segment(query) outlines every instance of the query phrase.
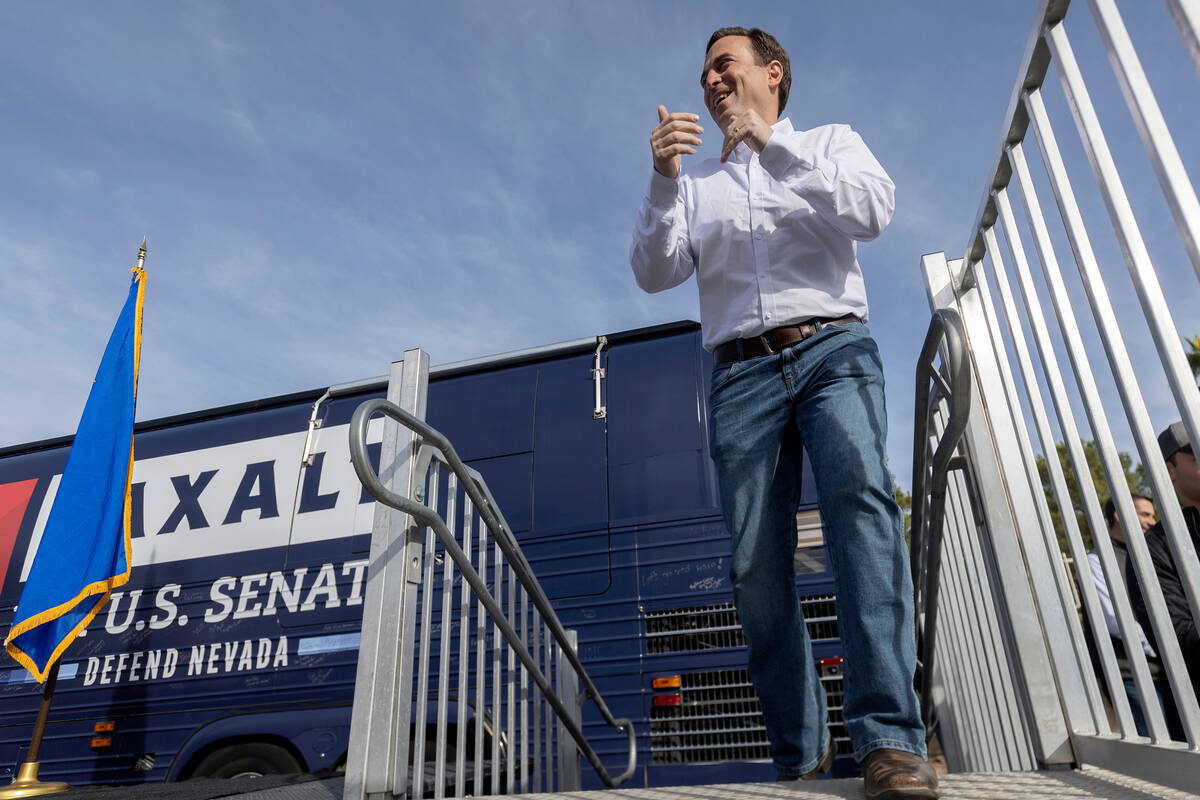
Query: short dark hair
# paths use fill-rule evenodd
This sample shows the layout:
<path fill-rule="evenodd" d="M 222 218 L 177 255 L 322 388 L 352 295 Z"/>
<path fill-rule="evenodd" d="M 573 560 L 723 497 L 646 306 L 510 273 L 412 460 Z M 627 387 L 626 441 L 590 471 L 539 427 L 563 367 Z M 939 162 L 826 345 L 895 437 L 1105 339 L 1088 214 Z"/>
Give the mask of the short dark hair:
<path fill-rule="evenodd" d="M 1117 521 L 1117 517 L 1115 505 L 1113 498 L 1109 497 L 1105 502 L 1103 508 L 1104 519 L 1110 529 Z M 1141 499 L 1153 503 L 1151 498 L 1137 492 L 1132 492 L 1131 496 L 1134 501 Z"/>
<path fill-rule="evenodd" d="M 791 83 L 790 60 L 786 51 L 772 35 L 758 28 L 749 29 L 742 27 L 723 27 L 714 32 L 709 40 L 705 51 L 706 55 L 716 41 L 727 36 L 744 36 L 749 38 L 759 66 L 766 66 L 772 61 L 779 61 L 784 69 L 778 88 L 778 114 L 782 114 L 787 102 Z"/>

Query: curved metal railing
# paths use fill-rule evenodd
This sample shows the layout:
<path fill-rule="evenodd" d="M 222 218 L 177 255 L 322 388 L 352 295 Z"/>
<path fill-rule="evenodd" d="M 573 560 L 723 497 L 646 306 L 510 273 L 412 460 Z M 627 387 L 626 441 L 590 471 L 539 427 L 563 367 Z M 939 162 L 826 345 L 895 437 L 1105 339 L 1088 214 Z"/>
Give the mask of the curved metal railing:
<path fill-rule="evenodd" d="M 614 718 L 575 651 L 569 635 L 561 623 L 480 474 L 463 463 L 448 439 L 422 420 L 387 400 L 375 399 L 362 403 L 353 414 L 350 426 L 350 456 L 357 474 L 367 491 L 379 501 L 409 515 L 433 532 L 490 618 L 496 629 L 500 632 L 579 749 L 606 785 L 613 788 L 632 776 L 636 768 L 636 733 L 631 720 Z M 628 764 L 616 778 L 611 776 L 586 738 L 579 723 L 542 670 L 520 634 L 506 616 L 500 601 L 494 596 L 441 515 L 423 502 L 397 494 L 385 487 L 369 460 L 366 443 L 368 422 L 377 415 L 384 415 L 415 432 L 422 443 L 417 456 L 417 475 L 423 475 L 434 460 L 444 464 L 461 485 L 476 512 L 492 534 L 507 563 L 558 646 L 559 650 L 608 725 L 625 732 L 628 742 Z M 481 566 L 486 570 L 486 558 L 481 554 Z M 460 660 L 467 657 L 460 646 Z M 428 497 L 436 507 L 436 495 Z M 549 719 L 546 726 L 549 737 Z"/>
<path fill-rule="evenodd" d="M 921 696 L 922 718 L 927 730 L 931 730 L 932 690 L 943 528 L 949 470 L 954 464 L 956 450 L 967 425 L 971 399 L 971 372 L 962 323 L 958 313 L 949 309 L 935 310 L 917 365 L 914 423 L 914 449 L 910 556 L 914 590 L 914 608 L 920 645 L 918 660 L 922 667 Z M 944 400 L 946 418 L 935 448 L 932 444 L 931 423 Z M 934 366 L 942 344 L 945 348 L 942 370 Z"/>

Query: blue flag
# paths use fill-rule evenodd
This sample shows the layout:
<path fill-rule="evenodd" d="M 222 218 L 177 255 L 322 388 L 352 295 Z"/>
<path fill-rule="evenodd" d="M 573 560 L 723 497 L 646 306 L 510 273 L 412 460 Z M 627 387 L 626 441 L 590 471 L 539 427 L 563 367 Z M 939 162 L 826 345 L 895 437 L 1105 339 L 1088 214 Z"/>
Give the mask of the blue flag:
<path fill-rule="evenodd" d="M 7 652 L 30 671 L 39 682 L 44 682 L 51 666 L 100 610 L 115 587 L 125 584 L 130 576 L 130 482 L 133 460 L 133 429 L 141 338 L 141 323 L 146 273 L 141 267 L 135 267 L 130 290 L 107 346 L 81 418 L 60 483 L 6 641 Z"/>

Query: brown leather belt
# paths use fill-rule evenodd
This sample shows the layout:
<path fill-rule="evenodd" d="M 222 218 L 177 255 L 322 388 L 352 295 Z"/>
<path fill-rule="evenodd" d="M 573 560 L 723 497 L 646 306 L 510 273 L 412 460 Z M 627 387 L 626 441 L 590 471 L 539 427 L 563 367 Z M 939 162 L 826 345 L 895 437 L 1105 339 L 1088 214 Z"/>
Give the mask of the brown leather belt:
<path fill-rule="evenodd" d="M 834 319 L 813 318 L 803 322 L 771 329 L 756 337 L 732 340 L 721 344 L 713 349 L 714 364 L 720 364 L 773 354 L 813 336 L 827 325 L 839 325 L 862 321 L 857 315 L 850 314 Z"/>

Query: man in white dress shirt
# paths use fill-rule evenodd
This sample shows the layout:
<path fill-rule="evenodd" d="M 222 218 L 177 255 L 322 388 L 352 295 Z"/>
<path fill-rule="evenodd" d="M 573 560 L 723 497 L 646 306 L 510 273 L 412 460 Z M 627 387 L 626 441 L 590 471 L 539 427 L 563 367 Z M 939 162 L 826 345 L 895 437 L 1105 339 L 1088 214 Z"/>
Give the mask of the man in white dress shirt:
<path fill-rule="evenodd" d="M 695 153 L 703 131 L 696 114 L 658 109 L 659 123 L 650 136 L 654 170 L 636 225 L 630 257 L 637 282 L 648 293 L 670 289 L 695 273 L 699 291 L 704 344 L 714 355 L 710 405 L 710 442 L 731 542 L 733 595 L 749 647 L 749 671 L 762 705 L 779 779 L 813 778 L 833 763 L 824 692 L 814 662 L 794 583 L 795 516 L 800 494 L 802 447 L 809 454 L 835 576 L 845 670 L 844 717 L 856 758 L 863 762 L 868 796 L 874 800 L 938 797 L 936 775 L 925 761 L 925 735 L 913 686 L 915 663 L 911 582 L 902 524 L 885 461 L 886 417 L 878 350 L 866 327 L 867 301 L 855 243 L 878 237 L 893 213 L 893 184 L 856 132 L 842 124 L 797 131 L 783 113 L 791 83 L 788 55 L 773 37 L 758 29 L 722 28 L 709 41 L 701 77 L 706 109 L 725 137 L 721 155 L 681 172 L 682 155 Z"/>
<path fill-rule="evenodd" d="M 1098 552 L 1094 550 L 1086 553 L 1101 609 L 1112 644 L 1129 703 L 1136 731 L 1141 736 L 1149 736 L 1143 705 L 1133 677 L 1133 669 L 1116 615 L 1111 593 Z M 1147 665 L 1166 718 L 1169 732 L 1174 740 L 1181 741 L 1185 738 L 1162 663 L 1141 627 L 1137 625 L 1138 638 L 1147 660 Z M 1127 538 L 1112 497 L 1103 504 L 1103 515 L 1108 524 L 1108 531 L 1117 568 L 1118 584 L 1123 591 L 1126 587 L 1121 582 L 1126 573 L 1128 561 Z M 1150 498 L 1136 492 L 1131 494 L 1140 527 L 1140 535 L 1144 535 L 1156 522 L 1155 508 Z M 1136 585 L 1131 587 L 1131 595 L 1140 591 Z M 1095 662 L 1096 674 L 1101 675 L 1099 664 Z"/>

